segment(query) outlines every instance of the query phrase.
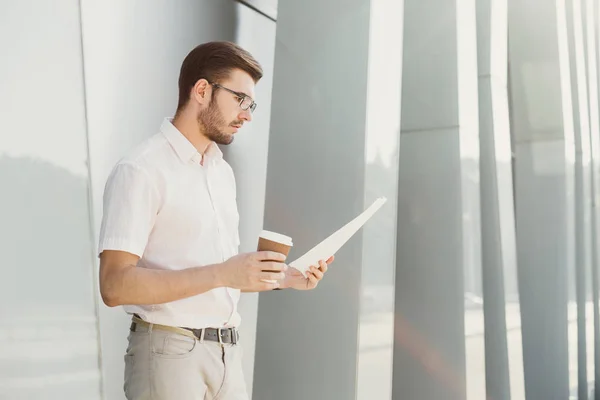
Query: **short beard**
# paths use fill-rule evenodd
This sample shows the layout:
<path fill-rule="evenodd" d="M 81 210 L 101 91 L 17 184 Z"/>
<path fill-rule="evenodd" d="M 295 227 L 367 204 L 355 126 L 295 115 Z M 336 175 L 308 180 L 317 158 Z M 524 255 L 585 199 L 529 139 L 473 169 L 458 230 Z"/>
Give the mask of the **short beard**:
<path fill-rule="evenodd" d="M 210 140 L 220 145 L 228 145 L 232 143 L 234 139 L 234 135 L 223 132 L 219 129 L 226 126 L 226 123 L 217 107 L 215 102 L 212 100 L 208 107 L 200 111 L 197 116 L 197 120 L 202 133 Z"/>

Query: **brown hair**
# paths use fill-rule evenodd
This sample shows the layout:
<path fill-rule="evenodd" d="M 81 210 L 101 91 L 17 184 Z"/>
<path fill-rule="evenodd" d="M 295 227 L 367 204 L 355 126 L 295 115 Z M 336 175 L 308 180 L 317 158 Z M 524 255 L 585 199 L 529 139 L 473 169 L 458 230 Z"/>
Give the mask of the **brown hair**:
<path fill-rule="evenodd" d="M 218 83 L 229 76 L 232 69 L 240 69 L 250 75 L 256 84 L 262 77 L 263 73 L 261 66 L 253 57 L 250 53 L 234 43 L 221 41 L 222 42 L 207 42 L 196 47 L 187 55 L 182 64 L 179 79 L 179 97 L 177 109 L 178 113 L 188 103 L 190 96 L 190 92 L 199 79 L 205 79 L 212 83 Z"/>

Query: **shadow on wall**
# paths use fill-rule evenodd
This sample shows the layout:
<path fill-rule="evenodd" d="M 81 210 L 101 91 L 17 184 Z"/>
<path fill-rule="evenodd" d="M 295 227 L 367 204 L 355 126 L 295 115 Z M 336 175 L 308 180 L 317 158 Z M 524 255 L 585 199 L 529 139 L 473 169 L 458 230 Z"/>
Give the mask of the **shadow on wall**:
<path fill-rule="evenodd" d="M 0 199 L 0 236 L 3 279 L 0 279 L 0 337 L 6 346 L 0 355 L 0 392 L 8 398 L 99 398 L 100 378 L 98 367 L 98 343 L 93 292 L 93 247 L 91 237 L 87 179 L 46 162 L 28 158 L 0 157 L 0 184 L 2 188 Z"/>

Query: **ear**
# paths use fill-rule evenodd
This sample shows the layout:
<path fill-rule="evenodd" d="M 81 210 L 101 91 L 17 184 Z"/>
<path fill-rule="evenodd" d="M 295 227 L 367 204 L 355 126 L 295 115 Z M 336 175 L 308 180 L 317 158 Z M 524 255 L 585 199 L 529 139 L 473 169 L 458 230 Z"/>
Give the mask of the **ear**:
<path fill-rule="evenodd" d="M 212 87 L 206 79 L 199 79 L 196 83 L 192 89 L 191 98 L 195 100 L 199 104 L 204 105 L 210 103 Z"/>

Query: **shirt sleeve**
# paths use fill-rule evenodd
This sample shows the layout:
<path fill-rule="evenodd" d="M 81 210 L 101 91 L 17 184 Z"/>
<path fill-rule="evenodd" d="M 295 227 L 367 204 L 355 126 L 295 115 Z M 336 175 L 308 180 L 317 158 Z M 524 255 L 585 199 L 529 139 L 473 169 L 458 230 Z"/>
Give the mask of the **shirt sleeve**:
<path fill-rule="evenodd" d="M 111 173 L 106 183 L 103 200 L 103 215 L 100 232 L 98 254 L 100 254 L 105 250 L 115 250 L 124 251 L 142 257 L 145 248 L 159 209 L 160 196 L 155 184 L 150 178 L 147 172 L 137 165 L 130 163 L 121 163 L 116 166 Z"/>

